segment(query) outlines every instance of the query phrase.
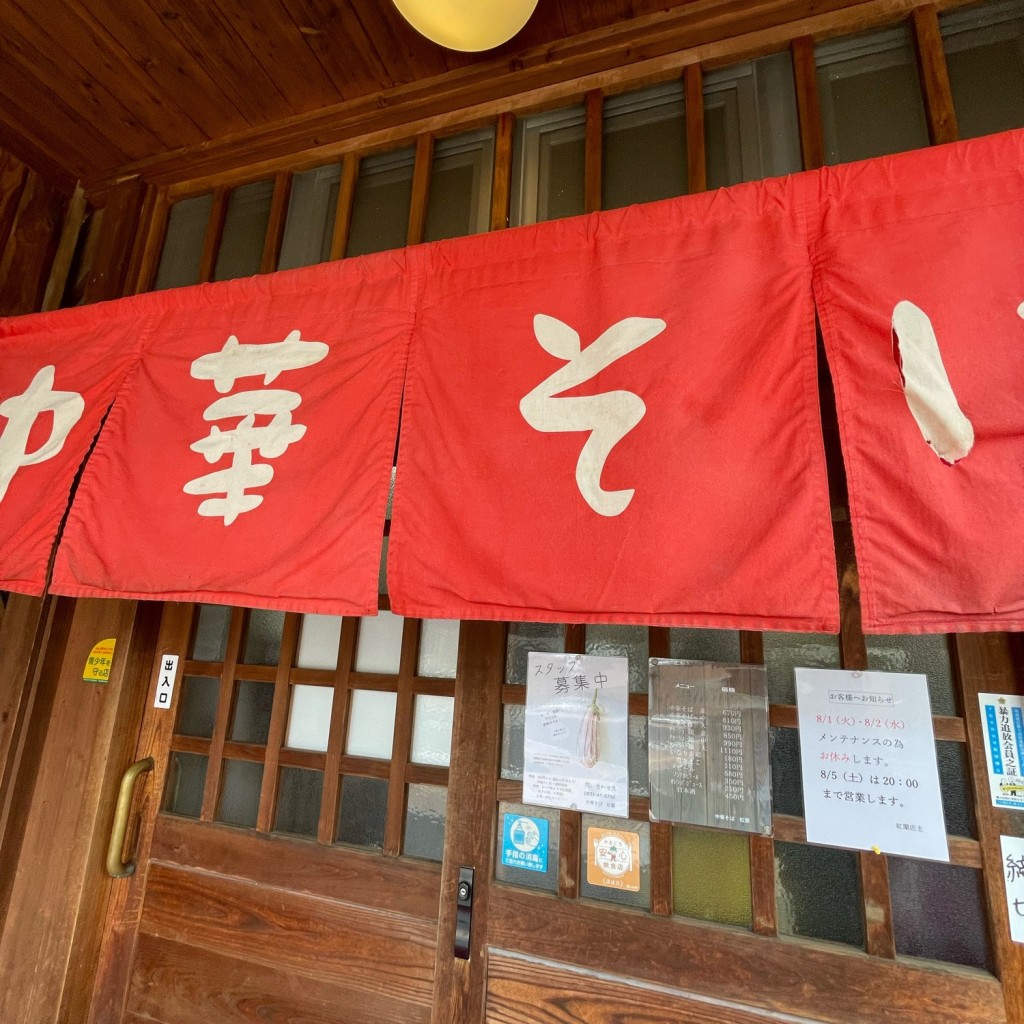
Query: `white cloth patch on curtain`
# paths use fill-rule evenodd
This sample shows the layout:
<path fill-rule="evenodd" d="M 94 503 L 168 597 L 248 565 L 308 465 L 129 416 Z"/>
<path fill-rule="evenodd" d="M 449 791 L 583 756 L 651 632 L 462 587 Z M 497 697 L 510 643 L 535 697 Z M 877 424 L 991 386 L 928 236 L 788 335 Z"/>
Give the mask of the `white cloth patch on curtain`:
<path fill-rule="evenodd" d="M 906 400 L 923 438 L 943 462 L 952 465 L 967 457 L 974 445 L 973 425 L 960 408 L 944 367 L 935 333 L 928 316 L 913 303 L 903 300 L 895 306 L 892 315 L 893 350 L 901 375 Z"/>

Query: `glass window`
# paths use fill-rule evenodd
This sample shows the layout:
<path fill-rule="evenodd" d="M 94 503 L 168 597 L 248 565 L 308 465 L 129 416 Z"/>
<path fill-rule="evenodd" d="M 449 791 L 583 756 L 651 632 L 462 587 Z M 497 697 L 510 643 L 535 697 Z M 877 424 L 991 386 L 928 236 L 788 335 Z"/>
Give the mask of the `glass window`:
<path fill-rule="evenodd" d="M 164 808 L 171 813 L 192 818 L 199 818 L 202 808 L 208 762 L 208 758 L 203 755 L 171 751 L 164 800 Z"/>
<path fill-rule="evenodd" d="M 459 620 L 436 620 L 426 619 L 421 622 L 417 675 L 424 677 L 455 679 L 456 674 L 460 625 Z"/>
<path fill-rule="evenodd" d="M 443 859 L 444 839 L 447 805 L 447 789 L 440 786 L 420 784 L 410 784 L 407 788 L 407 807 L 403 848 L 403 853 L 410 856 L 439 861 Z"/>
<path fill-rule="evenodd" d="M 749 859 L 749 841 L 747 836 L 732 832 L 681 826 L 673 828 L 673 903 L 675 912 L 684 916 L 712 922 L 751 927 L 752 913 Z"/>
<path fill-rule="evenodd" d="M 787 51 L 707 73 L 703 83 L 707 180 L 709 189 L 798 172 L 803 169 L 791 53 Z"/>
<path fill-rule="evenodd" d="M 297 174 L 293 177 L 285 228 L 278 263 L 278 269 L 289 269 L 313 265 L 328 260 L 330 255 L 339 189 L 341 167 L 337 162 Z"/>
<path fill-rule="evenodd" d="M 863 947 L 864 939 L 859 873 L 856 853 L 844 850 L 776 841 L 776 889 L 779 933 L 835 941 Z"/>
<path fill-rule="evenodd" d="M 430 241 L 467 235 L 487 231 L 490 224 L 490 208 L 495 136 L 494 127 L 462 134 L 440 140 L 435 143 L 426 216 L 424 240 Z"/>
<path fill-rule="evenodd" d="M 840 650 L 838 636 L 831 634 L 772 632 L 763 633 L 764 662 L 767 670 L 769 698 L 772 704 L 796 705 L 795 671 L 796 667 L 827 668 L 840 668 Z"/>
<path fill-rule="evenodd" d="M 927 678 L 932 715 L 953 716 L 957 714 L 947 640 L 945 635 L 871 635 L 866 637 L 867 656 L 869 669 L 890 672 L 913 673 L 925 674 Z"/>
<path fill-rule="evenodd" d="M 323 784 L 323 772 L 284 766 L 280 771 L 274 831 L 312 838 L 317 836 Z"/>
<path fill-rule="evenodd" d="M 254 609 L 249 614 L 242 660 L 244 664 L 254 665 L 275 666 L 279 660 L 285 613 L 278 611 Z"/>
<path fill-rule="evenodd" d="M 351 697 L 346 753 L 353 756 L 389 760 L 392 754 L 397 695 L 392 692 L 352 690 Z"/>
<path fill-rule="evenodd" d="M 525 705 L 507 704 L 503 708 L 503 728 L 501 762 L 501 779 L 523 780 L 524 773 Z"/>
<path fill-rule="evenodd" d="M 274 696 L 274 684 L 243 680 L 238 683 L 233 716 L 229 737 L 231 741 L 250 744 L 265 745 L 268 739 Z"/>
<path fill-rule="evenodd" d="M 215 282 L 254 275 L 259 273 L 273 195 L 274 181 L 261 181 L 234 188 L 230 194 L 224 227 L 213 276 Z"/>
<path fill-rule="evenodd" d="M 415 695 L 409 760 L 413 763 L 437 765 L 447 767 L 450 762 L 454 701 L 454 697 L 426 695 Z"/>
<path fill-rule="evenodd" d="M 153 290 L 159 290 L 192 285 L 198 282 L 200 266 L 207 227 L 212 209 L 213 196 L 209 194 L 179 201 L 171 207 L 166 233 Z"/>
<path fill-rule="evenodd" d="M 333 687 L 297 684 L 292 687 L 291 703 L 285 744 L 288 748 L 327 752 L 334 695 Z"/>
<path fill-rule="evenodd" d="M 332 670 L 336 669 L 343 619 L 339 616 L 312 614 L 303 614 L 302 620 L 295 666 L 302 668 Z"/>
<path fill-rule="evenodd" d="M 226 650 L 227 639 L 231 621 L 232 609 L 228 606 L 203 604 L 199 606 L 199 613 L 193 640 L 191 657 L 195 660 L 217 662 L 223 662 Z"/>
<path fill-rule="evenodd" d="M 827 163 L 840 163 L 870 158 L 927 146 L 929 139 L 914 50 L 908 25 L 904 25 L 883 31 L 824 43 L 815 48 Z"/>
<path fill-rule="evenodd" d="M 400 150 L 364 158 L 361 162 L 354 200 L 346 256 L 353 256 L 404 247 L 407 239 L 415 154 L 415 147 L 408 147 Z"/>
<path fill-rule="evenodd" d="M 603 124 L 602 206 L 608 209 L 669 198 L 685 193 L 688 187 L 684 89 L 681 79 L 608 98 L 604 101 Z"/>
<path fill-rule="evenodd" d="M 586 625 L 585 651 L 586 655 L 624 657 L 628 658 L 628 683 L 630 692 L 644 693 L 648 691 L 648 668 L 649 650 L 648 631 L 646 627 L 622 625 Z"/>
<path fill-rule="evenodd" d="M 1024 127 L 1024 13 L 1019 0 L 1002 0 L 943 14 L 940 23 L 960 137 L 969 138 L 1016 128 Z"/>
<path fill-rule="evenodd" d="M 565 625 L 541 623 L 510 623 L 508 627 L 508 635 L 506 657 L 506 684 L 525 685 L 528 671 L 528 656 L 530 652 L 559 653 L 564 652 L 565 644 Z"/>
<path fill-rule="evenodd" d="M 224 760 L 222 785 L 216 821 L 248 828 L 254 828 L 257 822 L 264 765 L 258 762 L 235 760 Z"/>
<path fill-rule="evenodd" d="M 211 738 L 214 730 L 219 699 L 220 681 L 215 677 L 193 676 L 186 675 L 183 679 L 183 684 L 178 721 L 176 728 L 176 733 L 196 737 Z"/>
<path fill-rule="evenodd" d="M 670 657 L 674 659 L 720 662 L 730 664 L 740 662 L 740 643 L 738 631 L 728 630 L 681 628 L 669 628 Z"/>
<path fill-rule="evenodd" d="M 385 831 L 388 784 L 386 779 L 368 778 L 346 775 L 342 781 L 338 820 L 337 841 L 353 845 L 374 849 L 382 849 Z"/>
<path fill-rule="evenodd" d="M 375 616 L 361 617 L 360 622 L 356 649 L 355 672 L 361 672 L 397 675 L 400 668 L 404 618 L 393 614 L 389 611 L 382 610 Z"/>
<path fill-rule="evenodd" d="M 582 105 L 523 118 L 517 123 L 513 169 L 513 181 L 510 223 L 516 226 L 584 213 L 585 110 Z"/>

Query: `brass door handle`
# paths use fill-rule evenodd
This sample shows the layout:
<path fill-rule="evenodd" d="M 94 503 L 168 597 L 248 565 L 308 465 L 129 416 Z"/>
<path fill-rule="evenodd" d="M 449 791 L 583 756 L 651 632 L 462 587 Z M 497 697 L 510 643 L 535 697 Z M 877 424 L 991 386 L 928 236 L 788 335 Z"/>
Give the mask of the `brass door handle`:
<path fill-rule="evenodd" d="M 135 784 L 141 775 L 153 769 L 155 763 L 153 757 L 146 757 L 130 765 L 122 776 L 106 858 L 106 871 L 112 877 L 116 878 L 132 876 L 137 868 L 134 860 L 122 862 L 122 852 L 128 827 L 129 816 Z"/>

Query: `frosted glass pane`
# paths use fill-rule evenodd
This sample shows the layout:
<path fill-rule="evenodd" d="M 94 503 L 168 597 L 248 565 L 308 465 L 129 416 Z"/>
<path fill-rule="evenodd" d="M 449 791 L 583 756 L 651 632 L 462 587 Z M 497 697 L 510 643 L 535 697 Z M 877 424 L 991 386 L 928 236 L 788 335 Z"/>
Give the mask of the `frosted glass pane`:
<path fill-rule="evenodd" d="M 489 223 L 495 130 L 491 127 L 480 131 L 470 132 L 439 140 L 435 146 L 430 182 L 424 238 L 429 241 L 468 235 L 488 230 Z"/>
<path fill-rule="evenodd" d="M 611 625 L 587 625 L 586 630 L 585 652 L 589 655 L 628 657 L 629 671 L 628 675 L 630 692 L 646 693 L 648 689 L 648 667 L 649 653 L 648 632 L 646 627 Z"/>
<path fill-rule="evenodd" d="M 965 745 L 951 741 L 936 741 L 936 749 L 943 808 L 947 834 L 977 838 L 977 829 Z"/>
<path fill-rule="evenodd" d="M 303 668 L 334 670 L 337 666 L 338 653 L 343 619 L 339 616 L 311 614 L 303 614 L 302 619 L 296 661 L 297 666 Z"/>
<path fill-rule="evenodd" d="M 240 681 L 237 688 L 234 712 L 229 737 L 230 741 L 263 745 L 267 744 L 274 696 L 274 684 L 249 681 Z"/>
<path fill-rule="evenodd" d="M 826 668 L 838 668 L 840 664 L 840 652 L 838 636 L 831 634 L 774 632 L 765 632 L 763 636 L 764 658 L 767 671 L 769 697 L 771 704 L 796 704 L 795 676 L 794 671 L 796 667 Z"/>
<path fill-rule="evenodd" d="M 208 763 L 208 757 L 201 755 L 175 751 L 171 753 L 164 799 L 164 809 L 172 813 L 198 819 L 201 813 Z"/>
<path fill-rule="evenodd" d="M 404 618 L 393 614 L 389 611 L 380 611 L 377 616 L 361 617 L 360 622 L 356 650 L 355 671 L 361 672 L 397 675 L 400 667 Z"/>
<path fill-rule="evenodd" d="M 970 868 L 935 862 L 890 857 L 888 861 L 896 948 L 898 953 L 954 963 L 994 971 L 988 940 L 981 872 Z"/>
<path fill-rule="evenodd" d="M 191 655 L 193 659 L 202 661 L 223 662 L 225 655 L 227 639 L 231 620 L 232 609 L 228 606 L 203 604 L 199 606 L 198 617 Z"/>
<path fill-rule="evenodd" d="M 687 191 L 687 163 L 684 90 L 682 80 L 671 82 L 611 97 L 605 100 L 603 114 L 602 206 L 607 209 L 679 196 Z"/>
<path fill-rule="evenodd" d="M 669 631 L 670 657 L 674 659 L 685 659 L 727 663 L 740 663 L 740 649 L 739 632 L 734 630 L 671 628 Z"/>
<path fill-rule="evenodd" d="M 629 793 L 634 796 L 650 796 L 650 791 L 648 747 L 648 718 L 644 715 L 630 715 L 628 721 L 628 761 Z"/>
<path fill-rule="evenodd" d="M 243 664 L 276 666 L 280 656 L 280 648 L 285 616 L 285 612 L 257 609 L 249 612 L 246 636 L 242 658 Z"/>
<path fill-rule="evenodd" d="M 581 857 L 580 896 L 650 910 L 650 823 L 599 815 L 583 814 L 581 833 Z M 639 834 L 640 858 L 640 890 L 635 892 L 591 884 L 587 879 L 588 852 L 586 846 L 588 839 L 588 830 L 592 827 Z"/>
<path fill-rule="evenodd" d="M 382 849 L 385 829 L 388 782 L 382 779 L 345 776 L 342 781 L 339 812 L 337 841 L 374 849 Z"/>
<path fill-rule="evenodd" d="M 1005 0 L 947 13 L 940 18 L 940 23 L 960 137 L 969 138 L 1024 127 L 1024 15 L 1019 0 Z"/>
<path fill-rule="evenodd" d="M 334 691 L 332 687 L 316 686 L 297 684 L 292 687 L 292 695 L 285 746 L 290 748 L 326 752 L 328 746 Z"/>
<path fill-rule="evenodd" d="M 353 207 L 346 256 L 353 256 L 403 247 L 406 243 L 411 199 L 415 151 L 413 146 L 401 150 L 365 158 L 361 162 Z"/>
<path fill-rule="evenodd" d="M 503 706 L 503 729 L 501 763 L 501 778 L 505 779 L 522 780 L 524 771 L 524 749 L 525 705 L 510 705 Z"/>
<path fill-rule="evenodd" d="M 513 191 L 510 224 L 520 225 L 584 213 L 585 113 L 582 105 L 523 118 L 517 124 L 513 171 Z"/>
<path fill-rule="evenodd" d="M 212 209 L 213 195 L 209 194 L 176 202 L 171 208 L 159 266 L 154 283 L 154 291 L 197 284 L 206 231 Z"/>
<path fill-rule="evenodd" d="M 553 892 L 557 891 L 559 854 L 559 811 L 555 809 L 507 802 L 499 802 L 496 831 L 497 850 L 495 860 L 495 880 L 516 885 Z M 501 855 L 504 836 L 504 817 L 506 813 L 548 820 L 548 856 L 546 872 L 542 872 L 507 866 L 501 863 Z"/>
<path fill-rule="evenodd" d="M 815 48 L 823 126 L 826 142 L 826 159 L 828 163 L 855 161 L 927 146 L 929 141 L 915 55 L 908 26 L 904 24 L 896 28 L 822 44 Z"/>
<path fill-rule="evenodd" d="M 414 705 L 414 715 L 409 760 L 414 763 L 448 766 L 450 762 L 454 701 L 453 697 L 427 695 L 416 695 Z"/>
<path fill-rule="evenodd" d="M 224 766 L 220 799 L 216 820 L 222 822 L 248 828 L 255 828 L 257 822 L 263 771 L 263 763 L 235 760 L 225 760 Z"/>
<path fill-rule="evenodd" d="M 416 784 L 410 784 L 407 788 L 407 807 L 403 848 L 405 855 L 437 861 L 442 861 L 447 804 L 447 789 L 439 786 Z"/>
<path fill-rule="evenodd" d="M 328 164 L 293 176 L 288 211 L 277 269 L 289 269 L 312 265 L 327 260 L 330 254 L 340 178 L 340 163 Z"/>
<path fill-rule="evenodd" d="M 455 678 L 456 674 L 460 623 L 459 620 L 436 620 L 426 619 L 421 624 L 417 674 L 424 677 Z"/>
<path fill-rule="evenodd" d="M 223 233 L 214 271 L 213 280 L 220 281 L 259 274 L 273 194 L 273 180 L 251 183 L 233 189 L 229 198 Z"/>
<path fill-rule="evenodd" d="M 750 927 L 752 922 L 751 890 L 749 864 L 749 841 L 747 836 L 732 832 L 676 826 L 673 830 L 673 903 L 675 912 L 685 916 L 718 923 Z"/>
<path fill-rule="evenodd" d="M 783 52 L 707 73 L 703 80 L 707 181 L 709 189 L 801 171 L 802 162 L 791 53 Z"/>
<path fill-rule="evenodd" d="M 392 753 L 397 694 L 377 691 L 353 690 L 351 694 L 348 733 L 346 743 L 346 753 L 353 756 L 390 760 Z"/>
<path fill-rule="evenodd" d="M 182 682 L 182 691 L 176 732 L 184 735 L 207 738 L 212 738 L 219 698 L 220 680 L 212 677 L 185 676 Z"/>
<path fill-rule="evenodd" d="M 866 639 L 869 668 L 882 671 L 908 673 L 921 673 L 927 676 L 932 715 L 957 715 L 947 639 L 945 635 L 869 635 Z"/>
<path fill-rule="evenodd" d="M 284 766 L 280 773 L 274 831 L 312 838 L 317 836 L 322 794 L 323 772 Z"/>
<path fill-rule="evenodd" d="M 802 817 L 804 812 L 802 793 L 801 760 L 799 736 L 797 729 L 770 727 L 770 738 L 771 773 L 773 813 Z"/>
<path fill-rule="evenodd" d="M 565 625 L 539 623 L 511 623 L 508 628 L 506 663 L 506 684 L 525 685 L 527 676 L 528 656 L 530 652 L 556 653 L 564 652 L 565 642 Z"/>
<path fill-rule="evenodd" d="M 776 841 L 776 890 L 779 933 L 834 941 L 862 947 L 864 940 L 857 855 L 850 851 Z"/>

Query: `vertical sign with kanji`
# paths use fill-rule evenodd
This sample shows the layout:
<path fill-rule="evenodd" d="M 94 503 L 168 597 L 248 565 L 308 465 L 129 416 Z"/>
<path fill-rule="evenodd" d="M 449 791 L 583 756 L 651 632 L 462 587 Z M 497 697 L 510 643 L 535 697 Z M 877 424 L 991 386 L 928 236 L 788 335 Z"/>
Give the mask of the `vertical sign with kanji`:
<path fill-rule="evenodd" d="M 623 817 L 628 816 L 628 661 L 624 658 L 530 652 L 528 661 L 523 802 Z"/>
<path fill-rule="evenodd" d="M 992 802 L 996 806 L 1024 810 L 1024 697 L 997 693 L 982 693 L 978 696 L 987 741 L 986 750 Z"/>
<path fill-rule="evenodd" d="M 1000 836 L 1011 940 L 1018 943 L 1024 943 L 1024 838 L 1005 836 Z"/>
<path fill-rule="evenodd" d="M 949 861 L 927 681 L 925 675 L 796 668 L 796 674 L 807 842 L 941 861 Z"/>
<path fill-rule="evenodd" d="M 767 679 L 764 666 L 728 665 L 676 660 L 650 659 L 649 759 L 652 820 L 711 826 L 768 835 L 772 832 Z"/>
<path fill-rule="evenodd" d="M 153 706 L 157 708 L 168 709 L 171 704 L 179 657 L 178 655 L 163 655 L 160 660 L 156 694 Z"/>

